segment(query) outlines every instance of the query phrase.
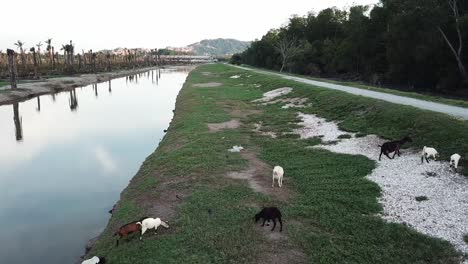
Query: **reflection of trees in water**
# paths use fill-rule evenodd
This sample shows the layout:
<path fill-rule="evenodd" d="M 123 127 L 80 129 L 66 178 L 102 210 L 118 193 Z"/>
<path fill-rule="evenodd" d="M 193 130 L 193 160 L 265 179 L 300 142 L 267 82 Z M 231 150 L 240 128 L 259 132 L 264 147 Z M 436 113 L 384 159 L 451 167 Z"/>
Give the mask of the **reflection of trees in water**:
<path fill-rule="evenodd" d="M 108 82 L 108 89 L 110 95 L 112 92 L 111 81 L 110 79 Z"/>
<path fill-rule="evenodd" d="M 76 94 L 76 89 L 72 89 L 70 92 L 70 97 L 69 102 L 70 110 L 72 111 L 76 111 L 78 107 L 78 102 Z"/>
<path fill-rule="evenodd" d="M 13 113 L 14 115 L 13 120 L 14 118 L 15 132 L 16 140 L 18 141 L 22 141 L 23 137 L 22 124 L 22 119 L 19 115 L 19 105 L 18 103 L 14 103 L 13 106 Z"/>
<path fill-rule="evenodd" d="M 40 99 L 40 96 L 38 96 L 37 99 L 37 107 L 36 109 L 39 113 L 41 109 Z"/>
<path fill-rule="evenodd" d="M 56 93 L 53 93 L 51 94 L 53 102 L 57 101 L 56 100 Z"/>

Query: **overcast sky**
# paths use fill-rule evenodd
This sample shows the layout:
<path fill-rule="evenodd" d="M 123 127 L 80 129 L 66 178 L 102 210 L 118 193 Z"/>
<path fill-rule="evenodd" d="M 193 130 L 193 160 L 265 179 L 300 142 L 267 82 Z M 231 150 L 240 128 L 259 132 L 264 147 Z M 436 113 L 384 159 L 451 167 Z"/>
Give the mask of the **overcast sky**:
<path fill-rule="evenodd" d="M 348 7 L 354 4 L 375 4 L 379 0 L 290 0 L 286 1 L 270 0 L 239 0 L 227 2 L 219 0 L 186 0 L 182 1 L 138 0 L 126 1 L 116 0 L 112 1 L 92 0 L 71 1 L 57 0 L 22 0 L 21 2 L 15 1 L 2 1 L 0 20 L 2 27 L 0 37 L 0 50 L 13 47 L 13 43 L 19 40 L 25 42 L 28 48 L 34 44 L 52 37 L 54 46 L 59 47 L 70 40 L 76 43 L 77 50 L 88 49 L 98 50 L 108 48 L 125 47 L 162 48 L 168 46 L 184 46 L 203 39 L 218 38 L 233 38 L 241 40 L 252 40 L 262 37 L 269 29 L 279 27 L 287 21 L 290 16 L 294 14 L 303 15 L 312 10 L 317 12 L 325 8 L 333 6 L 340 7 Z"/>

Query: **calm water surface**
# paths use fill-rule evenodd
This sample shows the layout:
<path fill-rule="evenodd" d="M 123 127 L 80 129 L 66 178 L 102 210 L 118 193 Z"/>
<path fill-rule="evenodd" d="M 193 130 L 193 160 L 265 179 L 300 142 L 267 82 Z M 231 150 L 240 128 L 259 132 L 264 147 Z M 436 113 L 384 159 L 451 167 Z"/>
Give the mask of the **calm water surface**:
<path fill-rule="evenodd" d="M 100 233 L 104 228 L 110 216 L 108 212 L 139 167 L 144 159 L 155 149 L 172 117 L 176 97 L 187 76 L 189 68 L 157 70 L 134 76 L 126 77 L 61 93 L 54 95 L 46 95 L 13 105 L 0 106 L 0 226 L 0 263 L 14 264 L 19 263 L 74 263 L 83 252 L 86 242 Z"/>

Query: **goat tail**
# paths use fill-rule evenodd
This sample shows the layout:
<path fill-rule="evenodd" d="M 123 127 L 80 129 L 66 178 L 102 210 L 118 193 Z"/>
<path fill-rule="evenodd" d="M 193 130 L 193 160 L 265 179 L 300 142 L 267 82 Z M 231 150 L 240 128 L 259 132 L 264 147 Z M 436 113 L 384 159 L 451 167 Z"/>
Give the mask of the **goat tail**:
<path fill-rule="evenodd" d="M 165 222 L 161 220 L 161 225 L 166 228 L 169 228 L 169 225 Z"/>

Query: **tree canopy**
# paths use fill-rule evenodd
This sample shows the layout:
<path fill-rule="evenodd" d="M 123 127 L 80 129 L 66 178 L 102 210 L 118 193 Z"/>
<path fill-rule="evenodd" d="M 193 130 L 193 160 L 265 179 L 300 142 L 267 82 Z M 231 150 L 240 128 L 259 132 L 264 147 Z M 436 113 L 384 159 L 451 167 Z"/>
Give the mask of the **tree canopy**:
<path fill-rule="evenodd" d="M 383 0 L 375 6 L 354 6 L 345 10 L 330 8 L 320 11 L 318 14 L 311 12 L 304 16 L 292 16 L 283 28 L 269 30 L 260 40 L 254 41 L 247 50 L 233 57 L 232 62 L 279 70 L 284 66 L 286 71 L 302 74 L 365 81 L 376 84 L 444 92 L 463 91 L 467 93 L 468 81 L 463 73 L 468 57 L 468 1 L 454 0 Z M 275 48 L 286 39 L 295 41 L 295 52 L 284 62 L 280 49 Z"/>

